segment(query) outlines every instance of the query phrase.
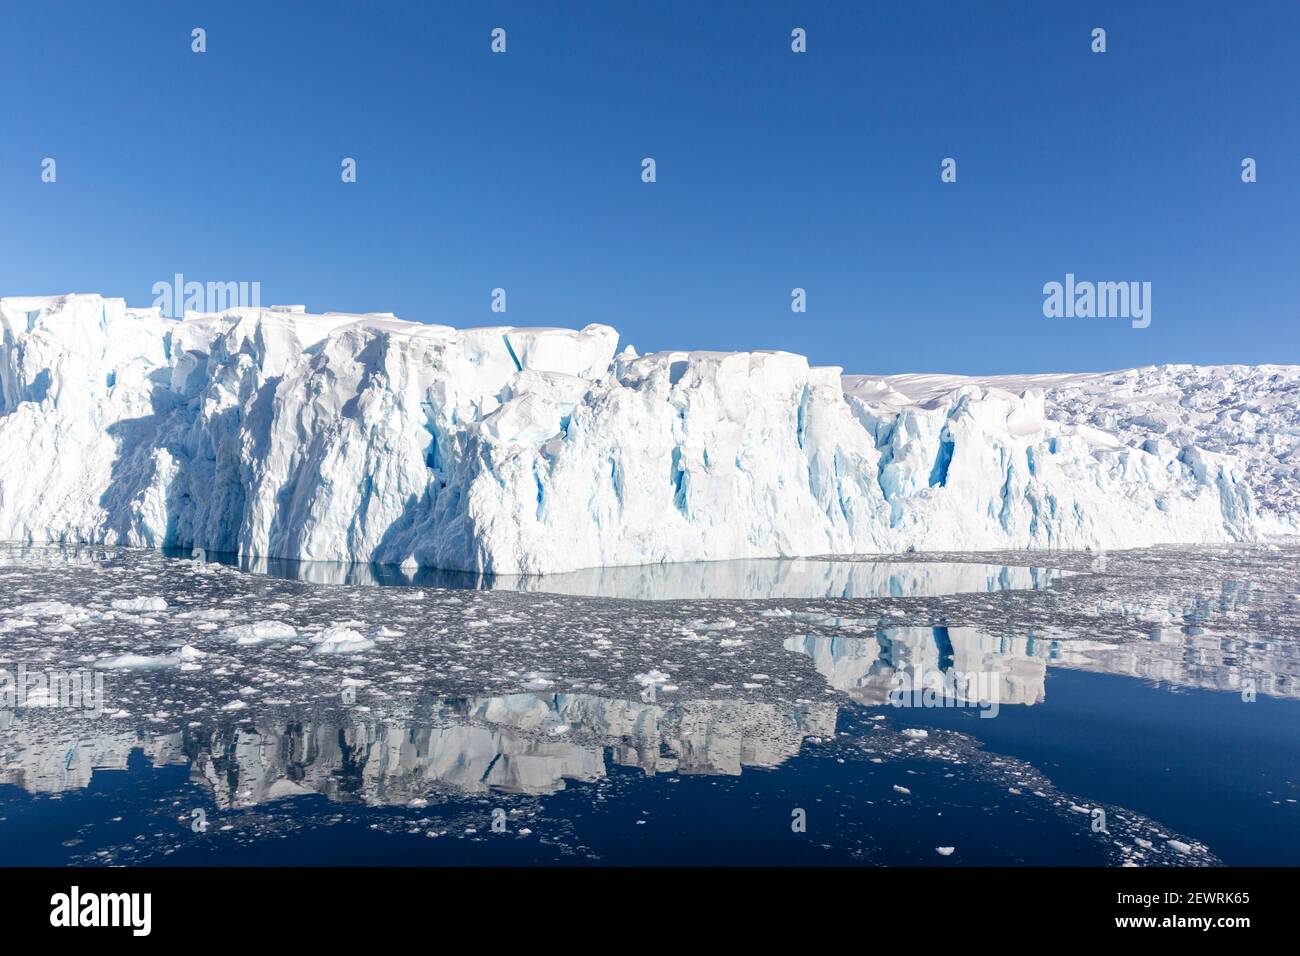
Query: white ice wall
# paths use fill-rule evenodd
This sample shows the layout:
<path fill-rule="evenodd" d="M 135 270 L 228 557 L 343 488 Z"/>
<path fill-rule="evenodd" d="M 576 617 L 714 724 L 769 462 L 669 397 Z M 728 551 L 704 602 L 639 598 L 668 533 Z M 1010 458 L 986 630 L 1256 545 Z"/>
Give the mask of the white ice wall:
<path fill-rule="evenodd" d="M 1045 415 L 1044 389 L 955 380 L 846 378 L 786 352 L 617 354 L 614 329 L 456 329 L 400 321 L 388 315 L 316 315 L 248 309 L 172 320 L 95 295 L 0 298 L 0 539 L 186 546 L 304 560 L 377 561 L 507 573 L 544 573 L 585 567 L 755 556 L 1008 547 L 1108 547 L 1250 539 L 1259 531 L 1251 493 L 1235 460 L 1162 437 L 1112 433 Z"/>

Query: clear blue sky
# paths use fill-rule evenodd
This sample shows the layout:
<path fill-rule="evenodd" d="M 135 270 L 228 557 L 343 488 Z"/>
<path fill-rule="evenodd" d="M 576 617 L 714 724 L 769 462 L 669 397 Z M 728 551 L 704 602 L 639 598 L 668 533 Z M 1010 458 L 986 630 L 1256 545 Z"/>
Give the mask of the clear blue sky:
<path fill-rule="evenodd" d="M 147 306 L 153 284 L 178 272 L 196 281 L 260 280 L 263 303 L 305 303 L 312 310 L 394 311 L 404 318 L 461 325 L 615 325 L 638 350 L 784 348 L 854 372 L 946 371 L 976 373 L 1104 369 L 1156 362 L 1300 362 L 1300 4 L 1175 2 L 611 3 L 152 2 L 6 2 L 0 32 L 0 293 L 98 291 Z M 1097 280 L 1152 282 L 1153 324 L 1143 331 L 1118 321 L 1043 318 L 1042 285 L 1070 273 Z M 491 288 L 508 290 L 508 314 L 489 312 Z M 1258 159 L 1259 182 L 1240 182 L 1242 157 Z M 808 30 L 808 54 L 790 52 L 792 27 Z M 1108 53 L 1089 51 L 1092 27 L 1107 28 Z M 958 159 L 957 184 L 939 182 L 943 157 Z M 489 31 L 507 29 L 508 53 L 491 54 Z M 789 311 L 793 286 L 807 288 L 807 314 Z M 340 182 L 342 157 L 358 160 L 358 183 Z M 190 52 L 192 27 L 207 29 L 208 53 Z M 642 157 L 657 160 L 658 183 L 641 183 Z M 39 181 L 45 156 L 57 159 L 58 182 Z"/>

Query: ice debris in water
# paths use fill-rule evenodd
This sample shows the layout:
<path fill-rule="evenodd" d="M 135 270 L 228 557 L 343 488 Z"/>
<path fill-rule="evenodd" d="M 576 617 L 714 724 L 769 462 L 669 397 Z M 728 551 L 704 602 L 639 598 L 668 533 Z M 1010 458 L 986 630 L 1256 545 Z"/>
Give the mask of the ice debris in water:
<path fill-rule="evenodd" d="M 298 637 L 298 632 L 293 626 L 277 621 L 260 621 L 254 623 L 239 625 L 226 629 L 219 635 L 242 646 L 251 646 L 270 641 L 292 640 Z"/>
<path fill-rule="evenodd" d="M 180 655 L 157 655 L 123 654 L 102 658 L 96 661 L 93 666 L 98 669 L 111 670 L 142 670 L 178 666 L 181 662 Z"/>
<path fill-rule="evenodd" d="M 633 676 L 634 681 L 644 687 L 657 686 L 662 686 L 668 683 L 671 679 L 669 674 L 653 669 L 645 673 L 639 673 Z"/>
<path fill-rule="evenodd" d="M 163 598 L 155 596 L 151 597 L 140 597 L 128 599 L 116 599 L 111 602 L 112 609 L 131 612 L 161 611 L 167 609 L 167 603 Z"/>
<path fill-rule="evenodd" d="M 311 638 L 316 654 L 351 654 L 373 649 L 376 645 L 374 641 L 347 626 L 335 625 L 327 628 L 319 634 Z"/>
<path fill-rule="evenodd" d="M 432 797 L 443 783 L 472 790 L 551 791 L 566 780 L 611 782 L 609 746 L 655 771 L 737 773 L 749 766 L 773 767 L 819 739 L 836 760 L 859 760 L 900 815 L 940 810 L 953 789 L 929 787 L 917 801 L 894 800 L 890 777 L 978 767 L 1016 805 L 1040 801 L 1076 825 L 1091 802 L 1070 799 L 1027 768 L 990 753 L 956 731 L 929 731 L 928 739 L 905 734 L 887 708 L 890 673 L 903 664 L 997 672 L 1004 706 L 1041 701 L 1046 666 L 1140 675 L 1158 672 L 1178 686 L 1234 687 L 1242 666 L 1239 640 L 1251 643 L 1250 674 L 1289 674 L 1294 616 L 1276 613 L 1297 591 L 1298 563 L 1250 553 L 1215 556 L 1214 549 L 1159 549 L 1115 557 L 1120 573 L 1104 580 L 1080 574 L 1050 597 L 1030 591 L 944 597 L 853 601 L 852 613 L 868 630 L 856 637 L 813 612 L 840 619 L 851 610 L 843 597 L 792 603 L 807 619 L 762 616 L 770 602 L 633 603 L 596 598 L 475 591 L 458 592 L 324 586 L 255 574 L 213 574 L 148 551 L 0 547 L 0 619 L 38 622 L 5 635 L 5 655 L 69 671 L 107 662 L 105 709 L 97 744 L 84 726 L 69 729 L 39 693 L 28 705 L 35 712 L 0 727 L 0 764 L 23 769 L 24 785 L 68 786 L 69 747 L 80 738 L 73 767 L 116 766 L 140 746 L 157 764 L 231 751 L 241 763 L 237 783 L 209 763 L 202 778 L 234 803 L 336 790 L 339 747 L 360 740 L 365 799 L 385 803 Z M 1208 849 L 1193 840 L 1108 808 L 1109 857 L 1187 865 L 1214 861 Z M 1120 639 L 1133 630 L 1128 613 L 1146 608 L 1212 633 L 1230 662 L 1209 668 L 1176 652 L 1187 646 Z M 141 593 L 164 595 L 171 608 L 155 618 L 107 610 L 110 597 Z M 324 748 L 302 768 L 283 734 L 299 723 Z M 310 655 L 314 644 L 374 639 L 387 640 L 361 655 Z M 285 638 L 242 645 L 227 632 L 269 620 Z M 677 633 L 685 623 L 735 620 L 703 643 L 683 643 Z M 899 626 L 899 617 L 970 622 L 971 626 Z M 51 624 L 73 619 L 76 640 L 50 636 Z M 1250 587 L 1218 586 L 1227 568 Z M 745 647 L 719 651 L 722 638 L 745 637 Z M 467 631 L 469 618 L 491 620 L 495 627 Z M 1295 696 L 1289 682 L 1269 680 L 1276 693 Z M 190 612 L 229 610 L 218 622 Z M 425 739 L 429 721 L 449 732 Z"/>

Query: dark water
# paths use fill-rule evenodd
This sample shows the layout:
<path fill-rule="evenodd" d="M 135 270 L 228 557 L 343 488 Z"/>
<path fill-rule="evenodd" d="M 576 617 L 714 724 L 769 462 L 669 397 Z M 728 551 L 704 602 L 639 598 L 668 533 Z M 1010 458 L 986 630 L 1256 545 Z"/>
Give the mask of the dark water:
<path fill-rule="evenodd" d="M 997 561 L 882 562 L 738 563 L 708 575 L 632 573 L 580 595 L 512 588 L 359 587 L 111 549 L 23 549 L 0 556 L 0 679 L 11 673 L 86 673 L 104 682 L 94 708 L 35 692 L 0 704 L 0 830 L 6 864 L 418 864 L 1293 865 L 1300 860 L 1300 708 L 1295 555 L 1150 552 L 1112 558 L 1112 575 L 1089 574 L 1087 556 L 1063 560 L 1075 573 L 1035 572 Z M 939 695 L 899 696 L 900 679 L 941 678 Z M 684 587 L 724 593 L 693 601 L 670 597 Z"/>
<path fill-rule="evenodd" d="M 508 786 L 470 795 L 435 786 L 429 807 L 364 805 L 368 754 L 330 769 L 331 796 L 313 792 L 234 808 L 214 800 L 194 762 L 154 767 L 137 748 L 122 769 L 98 770 L 84 789 L 33 796 L 14 786 L 0 786 L 0 831 L 6 835 L 5 862 L 11 865 L 102 862 L 144 864 L 508 863 L 969 865 L 1114 863 L 1084 814 L 1066 809 L 1077 801 L 1141 814 L 1180 834 L 1195 834 L 1227 864 L 1286 865 L 1300 855 L 1300 832 L 1296 827 L 1296 745 L 1300 707 L 1269 699 L 1244 704 L 1232 695 L 1206 691 L 1174 692 L 1134 678 L 1056 670 L 1049 672 L 1047 704 L 1003 708 L 995 720 L 960 709 L 907 709 L 906 726 L 956 730 L 980 742 L 954 751 L 958 759 L 919 759 L 889 731 L 901 712 L 851 706 L 838 710 L 838 736 L 809 742 L 776 767 L 747 767 L 737 774 L 654 773 L 618 764 L 615 752 L 602 747 L 600 759 L 609 772 L 599 780 L 555 780 L 555 792 L 521 795 Z M 1005 758 L 1019 758 L 1056 786 L 1046 799 L 1030 793 L 1041 785 L 1016 780 Z M 220 769 L 235 789 L 240 774 L 232 760 Z M 792 827 L 797 809 L 807 812 L 804 833 Z M 501 833 L 493 831 L 493 810 L 506 811 Z M 202 810 L 207 827 L 196 832 L 194 810 Z M 290 721 L 275 731 L 291 734 L 303 724 Z M 342 740 L 347 730 L 342 724 L 325 734 Z M 939 856 L 938 846 L 954 846 L 952 856 Z M 888 755 L 879 765 L 867 753 Z"/>
<path fill-rule="evenodd" d="M 48 865 L 92 861 L 102 851 L 114 863 L 190 865 L 445 864 L 472 865 L 556 863 L 654 864 L 905 864 L 910 865 L 1104 863 L 1108 860 L 1079 821 L 1047 809 L 1041 800 L 1009 797 L 1004 787 L 953 769 L 922 760 L 892 760 L 887 768 L 855 759 L 839 762 L 840 747 L 815 745 L 777 768 L 747 770 L 739 776 L 647 775 L 637 769 L 615 767 L 604 782 L 575 784 L 539 799 L 497 793 L 432 808 L 375 808 L 309 795 L 248 810 L 225 810 L 208 799 L 183 766 L 154 768 L 136 751 L 125 769 L 97 773 L 88 789 L 57 798 L 29 798 L 13 787 L 0 787 L 7 865 Z M 507 816 L 506 832 L 492 832 L 492 809 L 523 810 L 526 817 Z M 192 831 L 194 809 L 204 809 L 209 826 L 202 835 Z M 806 833 L 792 828 L 795 809 L 806 810 Z M 892 789 L 901 780 L 914 792 L 904 797 Z M 935 846 L 954 845 L 952 856 L 939 856 Z M 425 834 L 446 828 L 451 832 L 433 839 Z"/>
<path fill-rule="evenodd" d="M 1018 757 L 1042 769 L 1060 788 L 1151 815 L 1174 829 L 1198 835 L 1229 865 L 1295 865 L 1300 859 L 1300 706 L 1294 701 L 1261 696 L 1247 704 L 1239 694 L 1162 686 L 1131 678 L 1063 670 L 1049 671 L 1047 703 L 1033 708 L 1004 708 L 996 720 L 984 720 L 956 710 L 914 710 L 910 716 L 917 726 L 956 729 L 976 734 L 989 750 Z"/>

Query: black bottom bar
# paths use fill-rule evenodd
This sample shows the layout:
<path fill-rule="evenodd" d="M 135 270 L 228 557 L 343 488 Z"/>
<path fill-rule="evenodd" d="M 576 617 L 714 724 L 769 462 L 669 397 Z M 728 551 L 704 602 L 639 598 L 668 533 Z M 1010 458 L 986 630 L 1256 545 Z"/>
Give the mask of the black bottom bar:
<path fill-rule="evenodd" d="M 917 869 L 161 869 L 0 869 L 0 915 L 10 940 L 35 935 L 93 934 L 127 941 L 239 938 L 256 929 L 263 943 L 276 940 L 399 946 L 402 935 L 491 930 L 480 942 L 490 947 L 504 935 L 554 942 L 602 929 L 675 935 L 695 923 L 731 940 L 768 933 L 775 924 L 816 933 L 875 927 L 933 939 L 1020 940 L 1113 936 L 1183 937 L 1194 934 L 1228 942 L 1254 930 L 1280 930 L 1291 925 L 1295 870 Z M 100 894 L 149 894 L 147 912 L 144 895 L 105 898 Z M 85 926 L 115 919 L 118 926 Z"/>

